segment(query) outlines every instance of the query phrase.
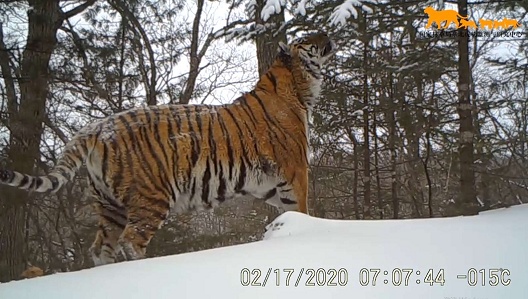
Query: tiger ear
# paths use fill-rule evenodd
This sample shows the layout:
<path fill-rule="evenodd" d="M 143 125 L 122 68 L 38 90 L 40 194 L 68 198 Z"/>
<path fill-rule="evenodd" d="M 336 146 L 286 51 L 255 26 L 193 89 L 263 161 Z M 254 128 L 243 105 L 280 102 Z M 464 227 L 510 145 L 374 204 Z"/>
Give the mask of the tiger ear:
<path fill-rule="evenodd" d="M 289 46 L 284 43 L 281 40 L 278 45 L 279 46 L 279 50 L 278 48 L 280 54 L 285 54 L 289 56 L 290 56 L 290 50 Z"/>

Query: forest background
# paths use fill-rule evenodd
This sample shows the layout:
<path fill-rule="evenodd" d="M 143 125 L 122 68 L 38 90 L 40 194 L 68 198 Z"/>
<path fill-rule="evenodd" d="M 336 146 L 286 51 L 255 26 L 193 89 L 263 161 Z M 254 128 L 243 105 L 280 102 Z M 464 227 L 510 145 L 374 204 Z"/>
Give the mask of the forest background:
<path fill-rule="evenodd" d="M 30 173 L 44 173 L 54 165 L 65 144 L 78 129 L 95 120 L 135 106 L 168 103 L 228 103 L 251 88 L 273 60 L 279 42 L 313 31 L 325 30 L 338 42 L 339 51 L 325 71 L 322 96 L 313 114 L 310 143 L 312 150 L 309 198 L 310 214 L 316 217 L 339 219 L 398 219 L 471 215 L 486 210 L 528 202 L 528 40 L 526 36 L 528 1 L 424 1 L 220 0 L 26 0 L 0 0 L 0 162 L 3 166 Z M 73 182 L 54 195 L 46 196 L 0 187 L 0 282 L 20 278 L 20 273 L 31 264 L 49 273 L 73 271 L 93 266 L 88 250 L 96 229 L 96 219 L 86 192 L 86 175 L 84 168 Z M 277 211 L 259 201 L 242 200 L 229 203 L 214 211 L 171 216 L 162 230 L 158 232 L 148 249 L 148 256 L 163 256 L 255 241 L 261 238 L 266 224 L 277 216 Z M 481 35 L 475 36 L 473 28 L 424 29 L 429 17 L 423 12 L 428 5 L 438 9 L 454 9 L 479 25 L 479 20 L 518 20 L 518 28 L 476 28 Z"/>

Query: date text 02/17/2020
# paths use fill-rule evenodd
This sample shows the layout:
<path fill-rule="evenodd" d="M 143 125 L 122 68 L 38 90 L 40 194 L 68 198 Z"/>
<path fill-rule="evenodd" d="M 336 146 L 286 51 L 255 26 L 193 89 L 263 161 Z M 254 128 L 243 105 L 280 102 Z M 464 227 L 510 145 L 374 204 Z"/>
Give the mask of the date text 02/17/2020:
<path fill-rule="evenodd" d="M 252 286 L 256 287 L 275 286 L 313 287 L 317 286 L 340 287 L 356 285 L 361 286 L 391 285 L 396 287 L 413 285 L 443 286 L 447 284 L 446 279 L 445 270 L 441 268 L 437 270 L 433 269 L 419 270 L 408 268 L 394 268 L 389 270 L 385 270 L 377 268 L 362 268 L 358 271 L 353 271 L 343 268 L 301 268 L 297 269 L 291 268 L 273 268 L 263 269 L 255 268 L 251 269 L 247 268 L 243 268 L 240 272 L 240 282 L 243 287 Z M 508 286 L 511 282 L 509 270 L 500 268 L 494 269 L 479 269 L 471 268 L 465 273 L 446 278 L 449 279 L 466 280 L 469 286 Z M 353 274 L 357 272 L 357 276 Z"/>

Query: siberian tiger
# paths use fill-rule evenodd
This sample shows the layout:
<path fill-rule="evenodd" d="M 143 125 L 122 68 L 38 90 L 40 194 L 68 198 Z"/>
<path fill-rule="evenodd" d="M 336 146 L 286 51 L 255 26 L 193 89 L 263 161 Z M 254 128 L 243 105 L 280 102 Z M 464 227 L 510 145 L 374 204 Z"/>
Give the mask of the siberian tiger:
<path fill-rule="evenodd" d="M 308 142 L 308 116 L 320 92 L 322 65 L 335 53 L 335 45 L 325 33 L 316 33 L 295 40 L 289 45 L 280 43 L 276 59 L 268 71 L 259 80 L 253 90 L 244 94 L 232 103 L 223 105 L 164 105 L 136 108 L 118 113 L 84 127 L 66 144 L 63 155 L 53 170 L 46 176 L 32 176 L 9 170 L 0 170 L 0 183 L 35 192 L 55 192 L 74 177 L 84 162 L 89 173 L 90 193 L 95 199 L 95 206 L 99 216 L 98 232 L 90 250 L 95 266 L 116 262 L 116 254 L 121 250 L 128 261 L 143 258 L 148 244 L 173 209 L 176 213 L 192 210 L 210 209 L 227 200 L 246 195 L 258 198 L 285 211 L 294 210 L 308 214 L 307 200 L 309 155 Z"/>

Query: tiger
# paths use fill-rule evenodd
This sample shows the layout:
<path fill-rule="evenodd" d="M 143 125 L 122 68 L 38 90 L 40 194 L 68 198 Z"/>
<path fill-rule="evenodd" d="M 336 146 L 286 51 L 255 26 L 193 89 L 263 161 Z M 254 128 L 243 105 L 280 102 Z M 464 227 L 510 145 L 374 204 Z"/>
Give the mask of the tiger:
<path fill-rule="evenodd" d="M 323 66 L 336 51 L 336 44 L 323 31 L 299 37 L 288 44 L 280 42 L 273 62 L 265 74 L 260 77 L 252 90 L 244 93 L 231 103 L 219 105 L 195 104 L 168 104 L 137 107 L 114 114 L 84 126 L 66 143 L 62 155 L 47 175 L 33 176 L 6 169 L 0 169 L 0 183 L 36 193 L 54 193 L 74 177 L 85 163 L 88 174 L 88 193 L 98 215 L 98 227 L 89 251 L 95 266 L 115 263 L 120 252 L 126 261 L 145 258 L 146 248 L 157 230 L 161 229 L 169 214 L 213 209 L 226 201 L 243 197 L 256 198 L 278 208 L 280 212 L 293 211 L 308 214 L 309 137 L 308 126 L 309 116 L 320 95 Z"/>

